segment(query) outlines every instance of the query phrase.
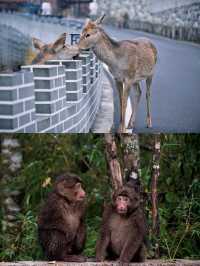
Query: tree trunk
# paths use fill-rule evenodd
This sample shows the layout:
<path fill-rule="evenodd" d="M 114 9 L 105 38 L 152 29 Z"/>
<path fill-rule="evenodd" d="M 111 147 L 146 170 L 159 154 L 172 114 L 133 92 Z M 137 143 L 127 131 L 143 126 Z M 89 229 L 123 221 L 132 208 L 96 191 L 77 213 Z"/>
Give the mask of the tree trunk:
<path fill-rule="evenodd" d="M 160 134 L 156 134 L 154 138 L 154 150 L 153 155 L 152 170 L 151 187 L 151 191 L 152 211 L 152 232 L 155 237 L 155 239 L 158 239 L 159 235 L 159 222 L 158 203 L 158 193 L 157 188 L 158 180 L 160 173 L 160 149 L 161 147 Z M 156 257 L 159 257 L 159 247 L 157 242 L 156 245 L 156 251 L 155 253 Z"/>
<path fill-rule="evenodd" d="M 2 223 L 3 225 L 3 229 L 9 236 L 10 232 L 13 236 L 18 227 L 17 220 L 17 216 L 20 211 L 20 208 L 17 203 L 17 199 L 19 195 L 19 191 L 9 188 L 9 183 L 11 179 L 15 178 L 20 168 L 21 168 L 22 158 L 19 141 L 10 134 L 8 135 L 1 135 L 1 165 L 2 169 L 1 170 L 1 182 L 3 189 L 1 197 L 3 214 L 3 219 Z"/>
<path fill-rule="evenodd" d="M 140 155 L 139 140 L 139 136 L 136 134 L 122 134 L 121 137 L 121 142 L 123 146 L 123 153 L 124 173 L 124 180 L 129 181 L 127 180 L 131 180 L 134 182 L 135 186 L 139 191 L 140 189 L 140 178 L 141 174 L 140 165 Z"/>
<path fill-rule="evenodd" d="M 105 136 L 106 154 L 107 160 L 109 167 L 111 176 L 112 186 L 113 184 L 113 189 L 116 190 L 122 186 L 123 184 L 121 169 L 119 161 L 117 157 L 117 148 L 115 140 L 115 136 L 111 134 L 106 134 L 103 136 Z"/>

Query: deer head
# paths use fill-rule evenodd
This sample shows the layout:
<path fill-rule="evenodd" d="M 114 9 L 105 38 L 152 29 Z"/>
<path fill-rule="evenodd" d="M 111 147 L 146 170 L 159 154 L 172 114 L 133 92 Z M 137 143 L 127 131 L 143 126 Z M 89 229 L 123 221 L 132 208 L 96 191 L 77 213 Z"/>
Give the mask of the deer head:
<path fill-rule="evenodd" d="M 49 60 L 53 59 L 56 55 L 58 53 L 63 50 L 65 46 L 66 34 L 67 33 L 63 33 L 54 43 L 50 44 L 46 44 L 44 43 L 40 40 L 36 38 L 33 38 L 33 44 L 36 49 L 40 51 L 39 52 L 34 59 L 33 58 L 32 64 L 42 64 L 48 60 Z"/>
<path fill-rule="evenodd" d="M 80 40 L 78 44 L 80 50 L 86 50 L 92 48 L 100 41 L 101 37 L 101 29 L 100 25 L 101 25 L 105 17 L 105 14 L 103 15 L 95 21 L 87 20 L 81 34 Z"/>

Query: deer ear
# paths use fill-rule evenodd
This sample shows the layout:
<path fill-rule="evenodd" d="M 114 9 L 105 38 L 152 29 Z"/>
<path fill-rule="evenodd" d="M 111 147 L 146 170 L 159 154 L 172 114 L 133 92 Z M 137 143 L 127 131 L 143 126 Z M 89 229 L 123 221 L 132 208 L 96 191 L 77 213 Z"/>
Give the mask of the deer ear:
<path fill-rule="evenodd" d="M 96 26 L 97 25 L 102 24 L 103 21 L 106 15 L 107 14 L 104 14 L 99 18 L 95 21 Z"/>
<path fill-rule="evenodd" d="M 65 46 L 65 44 L 67 33 L 63 33 L 54 43 L 52 46 L 52 47 L 55 51 L 56 52 L 57 52 Z"/>
<path fill-rule="evenodd" d="M 36 49 L 41 50 L 42 48 L 45 44 L 40 40 L 36 38 L 32 38 L 33 45 Z"/>
<path fill-rule="evenodd" d="M 85 28 L 91 21 L 89 18 L 86 18 L 84 25 Z"/>

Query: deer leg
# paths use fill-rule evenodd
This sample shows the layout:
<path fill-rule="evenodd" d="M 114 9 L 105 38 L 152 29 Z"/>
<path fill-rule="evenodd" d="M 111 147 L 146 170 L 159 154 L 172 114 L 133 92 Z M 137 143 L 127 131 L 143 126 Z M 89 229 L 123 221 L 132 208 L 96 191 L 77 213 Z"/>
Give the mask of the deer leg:
<path fill-rule="evenodd" d="M 119 81 L 115 80 L 117 89 L 118 91 L 119 97 L 119 101 L 120 107 L 119 105 L 120 109 L 120 126 L 118 127 L 121 127 L 122 121 L 122 103 L 123 105 L 122 101 L 123 89 L 123 83 Z"/>
<path fill-rule="evenodd" d="M 136 117 L 136 113 L 137 109 L 141 96 L 141 88 L 139 83 L 137 83 L 135 84 L 134 85 L 135 92 L 134 97 L 133 104 L 132 108 L 133 108 L 132 112 L 128 125 L 128 129 L 130 129 L 134 128 L 134 125 Z"/>
<path fill-rule="evenodd" d="M 151 110 L 151 105 L 150 101 L 151 93 L 150 91 L 152 82 L 152 76 L 151 76 L 147 78 L 146 81 L 146 86 L 147 88 L 146 93 L 147 109 L 147 127 L 150 128 L 152 127 L 151 115 L 150 108 Z"/>
<path fill-rule="evenodd" d="M 122 102 L 121 107 L 121 123 L 118 131 L 121 133 L 125 133 L 126 132 L 125 123 L 125 117 L 126 113 L 127 103 L 128 98 L 131 86 L 131 84 L 124 82 L 123 85 L 122 93 L 121 98 L 122 98 L 121 101 Z"/>

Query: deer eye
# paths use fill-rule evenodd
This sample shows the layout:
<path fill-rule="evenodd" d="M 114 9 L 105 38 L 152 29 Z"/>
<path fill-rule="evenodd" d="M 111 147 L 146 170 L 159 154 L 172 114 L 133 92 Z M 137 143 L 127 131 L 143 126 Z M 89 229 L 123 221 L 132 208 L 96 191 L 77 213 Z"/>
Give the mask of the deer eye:
<path fill-rule="evenodd" d="M 90 34 L 86 34 L 85 38 L 86 36 L 86 38 L 90 37 Z"/>

